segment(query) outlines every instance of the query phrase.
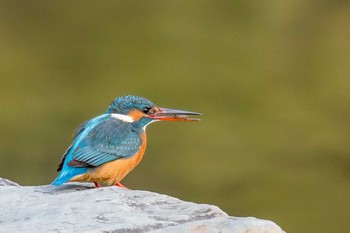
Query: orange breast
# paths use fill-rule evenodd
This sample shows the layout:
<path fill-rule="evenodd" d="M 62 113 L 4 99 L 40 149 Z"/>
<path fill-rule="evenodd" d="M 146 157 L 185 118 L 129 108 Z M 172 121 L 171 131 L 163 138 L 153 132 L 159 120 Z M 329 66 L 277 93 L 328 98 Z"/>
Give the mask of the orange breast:
<path fill-rule="evenodd" d="M 104 183 L 108 185 L 112 185 L 117 183 L 121 181 L 124 177 L 138 165 L 142 158 L 144 154 L 146 147 L 146 133 L 140 136 L 142 142 L 139 148 L 138 152 L 129 158 L 124 159 L 120 159 L 103 164 L 95 169 L 91 172 L 87 172 L 87 173 L 75 176 L 69 181 L 97 182 L 100 183 Z"/>

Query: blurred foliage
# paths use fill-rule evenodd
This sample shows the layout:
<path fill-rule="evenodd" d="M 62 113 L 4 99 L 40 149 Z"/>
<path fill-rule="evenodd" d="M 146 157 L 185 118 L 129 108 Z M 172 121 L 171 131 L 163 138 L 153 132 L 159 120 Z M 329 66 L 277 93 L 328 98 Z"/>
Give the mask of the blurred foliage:
<path fill-rule="evenodd" d="M 198 123 L 158 123 L 148 127 L 148 149 L 142 163 L 124 180 L 124 184 L 133 189 L 145 189 L 179 197 L 186 200 L 216 204 L 233 216 L 253 216 L 274 220 L 288 232 L 347 232 L 350 213 L 350 148 L 349 144 L 350 130 L 350 2 L 341 0 L 271 1 L 218 0 L 214 1 L 82 1 L 2 1 L 0 3 L 0 62 L 1 71 L 0 100 L 0 175 L 24 185 L 47 184 L 55 178 L 57 164 L 71 140 L 71 134 L 79 123 L 103 112 L 113 98 L 127 94 L 134 94 L 148 98 L 160 106 L 204 112 L 203 120 Z"/>

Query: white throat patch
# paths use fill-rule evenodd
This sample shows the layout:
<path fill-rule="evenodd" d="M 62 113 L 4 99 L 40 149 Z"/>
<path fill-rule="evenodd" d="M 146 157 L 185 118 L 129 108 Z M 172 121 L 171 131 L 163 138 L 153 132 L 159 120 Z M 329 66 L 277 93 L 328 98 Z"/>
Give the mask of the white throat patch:
<path fill-rule="evenodd" d="M 145 125 L 142 129 L 145 131 L 146 131 L 146 127 L 150 124 L 154 122 L 158 121 L 160 120 L 154 120 L 152 121 L 151 121 Z"/>
<path fill-rule="evenodd" d="M 114 114 L 111 114 L 112 117 L 116 119 L 121 120 L 124 122 L 126 122 L 130 123 L 134 122 L 133 118 L 127 115 L 112 113 Z"/>

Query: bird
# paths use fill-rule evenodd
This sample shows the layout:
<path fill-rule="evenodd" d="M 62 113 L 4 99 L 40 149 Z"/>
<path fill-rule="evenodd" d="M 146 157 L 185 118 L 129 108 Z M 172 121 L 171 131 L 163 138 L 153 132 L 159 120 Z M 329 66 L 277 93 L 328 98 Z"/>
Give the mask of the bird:
<path fill-rule="evenodd" d="M 200 119 L 193 117 L 202 115 L 201 113 L 172 109 L 158 107 L 153 103 L 147 99 L 133 95 L 126 95 L 114 99 L 103 114 L 95 117 L 80 124 L 74 133 L 72 142 L 63 155 L 57 170 L 58 176 L 50 185 L 59 186 L 67 182 L 93 182 L 96 188 L 101 187 L 101 185 L 109 186 L 114 185 L 127 188 L 120 183 L 123 178 L 139 164 L 146 150 L 146 127 L 151 123 L 159 121 L 199 121 Z"/>

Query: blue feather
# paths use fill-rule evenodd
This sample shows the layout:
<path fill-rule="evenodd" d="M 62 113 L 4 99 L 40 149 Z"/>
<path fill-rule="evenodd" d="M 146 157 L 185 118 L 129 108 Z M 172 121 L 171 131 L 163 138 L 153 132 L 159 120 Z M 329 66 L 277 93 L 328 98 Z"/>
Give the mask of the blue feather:
<path fill-rule="evenodd" d="M 83 167 L 79 168 L 74 167 L 70 167 L 66 166 L 66 168 L 61 171 L 57 177 L 51 184 L 52 185 L 58 186 L 63 184 L 64 183 L 68 181 L 72 178 L 77 175 L 83 174 L 87 172 L 87 168 Z"/>
<path fill-rule="evenodd" d="M 108 114 L 104 114 L 90 120 L 90 121 L 85 122 L 83 126 L 79 126 L 78 130 L 76 131 L 76 135 L 74 136 L 74 140 L 72 144 L 68 149 L 64 155 L 62 161 L 63 159 L 63 163 L 62 168 L 59 174 L 56 178 L 51 184 L 57 186 L 58 186 L 68 181 L 72 178 L 77 175 L 86 173 L 88 168 L 84 167 L 72 167 L 67 165 L 67 163 L 73 159 L 73 154 L 76 149 L 81 143 L 91 130 L 108 116 Z"/>
<path fill-rule="evenodd" d="M 86 173 L 89 166 L 92 167 L 97 167 L 107 162 L 123 158 L 128 158 L 135 154 L 141 144 L 141 139 L 139 135 L 139 130 L 135 130 L 135 125 L 131 123 L 127 123 L 112 117 L 111 114 L 103 114 L 86 122 L 79 126 L 71 146 L 66 152 L 63 157 L 62 168 L 57 178 L 52 183 L 52 185 L 60 185 L 68 181 L 77 175 Z M 68 164 L 71 160 L 75 160 L 87 165 L 84 167 L 79 167 L 69 166 Z"/>

